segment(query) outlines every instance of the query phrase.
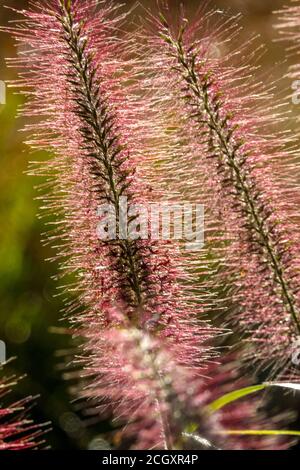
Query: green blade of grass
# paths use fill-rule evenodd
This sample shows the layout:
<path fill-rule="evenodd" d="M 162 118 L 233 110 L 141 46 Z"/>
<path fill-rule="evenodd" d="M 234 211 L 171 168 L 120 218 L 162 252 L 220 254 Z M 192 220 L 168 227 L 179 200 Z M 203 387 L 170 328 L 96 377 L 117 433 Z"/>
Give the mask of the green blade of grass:
<path fill-rule="evenodd" d="M 285 383 L 281 383 L 269 382 L 262 384 L 239 389 L 224 395 L 208 405 L 207 408 L 207 412 L 211 414 L 221 409 L 227 405 L 239 399 L 267 388 L 274 387 L 279 387 L 284 388 L 295 391 L 300 390 L 300 384 Z"/>
<path fill-rule="evenodd" d="M 209 413 L 213 413 L 217 411 L 227 405 L 243 397 L 247 396 L 251 394 L 259 391 L 264 389 L 269 385 L 263 384 L 260 385 L 252 386 L 240 389 L 234 391 L 224 395 L 208 405 L 207 410 Z"/>

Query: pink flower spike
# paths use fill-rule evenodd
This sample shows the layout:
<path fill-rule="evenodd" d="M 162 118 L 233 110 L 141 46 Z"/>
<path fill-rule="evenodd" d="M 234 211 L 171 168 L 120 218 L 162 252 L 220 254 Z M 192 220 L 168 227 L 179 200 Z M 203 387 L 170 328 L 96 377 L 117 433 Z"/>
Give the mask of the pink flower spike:
<path fill-rule="evenodd" d="M 186 351 L 180 359 L 184 362 L 197 361 L 195 351 L 202 361 L 211 354 L 208 342 L 215 333 L 206 322 L 198 322 L 197 317 L 201 312 L 197 298 L 187 301 L 190 292 L 178 280 L 187 276 L 180 268 L 180 252 L 177 243 L 148 240 L 115 239 L 103 240 L 96 235 L 99 223 L 98 208 L 100 204 L 109 204 L 118 211 L 121 197 L 127 197 L 129 213 L 132 204 L 146 204 L 155 192 L 142 180 L 143 160 L 138 141 L 142 140 L 139 132 L 134 133 L 133 110 L 137 102 L 130 96 L 130 87 L 125 96 L 121 85 L 131 77 L 126 71 L 130 66 L 131 42 L 124 47 L 118 37 L 124 17 L 110 2 L 78 1 L 68 2 L 53 0 L 45 2 L 36 2 L 34 9 L 22 12 L 24 24 L 16 29 L 10 30 L 16 39 L 28 51 L 9 62 L 20 69 L 20 79 L 13 84 L 27 91 L 28 101 L 22 114 L 28 117 L 39 116 L 39 122 L 25 126 L 33 137 L 29 142 L 34 148 L 50 150 L 55 156 L 44 166 L 40 166 L 34 173 L 47 175 L 52 185 L 51 192 L 43 206 L 61 217 L 49 239 L 60 246 L 58 250 L 62 265 L 62 273 L 76 275 L 75 285 L 70 288 L 78 293 L 79 305 L 71 304 L 66 313 L 74 324 L 98 326 L 99 330 L 119 324 L 112 312 L 117 308 L 124 312 L 132 324 L 142 329 L 154 331 L 168 342 L 186 342 Z"/>
<path fill-rule="evenodd" d="M 218 310 L 226 313 L 225 322 L 244 334 L 249 346 L 245 353 L 246 360 L 261 368 L 267 368 L 271 377 L 284 375 L 295 379 L 299 372 L 292 359 L 300 334 L 300 259 L 299 216 L 300 188 L 295 176 L 299 168 L 295 150 L 290 147 L 293 137 L 289 132 L 279 132 L 276 126 L 286 120 L 274 98 L 274 93 L 257 80 L 257 69 L 250 63 L 256 52 L 248 54 L 246 46 L 240 46 L 236 21 L 229 20 L 224 26 L 217 14 L 201 12 L 195 21 L 190 22 L 182 15 L 176 25 L 173 11 L 164 10 L 160 18 L 154 16 L 150 20 L 152 31 L 146 36 L 148 47 L 147 68 L 152 75 L 144 80 L 153 112 L 149 117 L 154 128 L 167 129 L 160 139 L 165 142 L 161 154 L 161 159 L 168 154 L 169 171 L 177 173 L 177 178 L 173 178 L 174 187 L 179 191 L 201 197 L 208 214 L 206 221 L 206 256 L 198 260 L 199 269 L 204 269 L 204 279 L 209 280 L 207 311 Z M 190 175 L 181 182 L 179 174 Z"/>

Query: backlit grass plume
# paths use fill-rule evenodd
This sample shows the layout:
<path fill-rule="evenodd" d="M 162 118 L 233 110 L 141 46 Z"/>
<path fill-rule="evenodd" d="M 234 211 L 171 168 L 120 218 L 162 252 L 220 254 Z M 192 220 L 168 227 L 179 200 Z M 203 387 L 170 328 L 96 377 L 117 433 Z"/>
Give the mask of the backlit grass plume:
<path fill-rule="evenodd" d="M 176 23 L 172 9 L 162 8 L 162 15 L 150 19 L 150 32 L 146 38 L 151 58 L 146 61 L 148 76 L 145 81 L 147 90 L 152 90 L 151 106 L 156 110 L 150 118 L 156 129 L 160 129 L 160 140 L 166 143 L 162 146 L 162 159 L 166 156 L 166 167 L 179 176 L 173 178 L 174 187 L 203 200 L 211 217 L 206 220 L 206 246 L 209 257 L 202 257 L 198 265 L 217 287 L 211 290 L 217 301 L 212 296 L 207 309 L 222 309 L 246 334 L 253 347 L 248 358 L 260 366 L 268 366 L 270 375 L 297 374 L 297 368 L 291 362 L 300 331 L 300 294 L 299 217 L 296 209 L 299 204 L 299 185 L 295 176 L 299 168 L 294 151 L 290 150 L 291 137 L 288 132 L 279 131 L 278 124 L 284 122 L 284 116 L 274 97 L 272 87 L 265 87 L 262 82 L 257 82 L 257 72 L 251 64 L 259 49 L 249 54 L 246 45 L 240 46 L 236 21 L 228 20 L 224 26 L 224 18 L 219 15 L 200 11 L 197 19 L 190 23 L 182 14 Z M 210 262 L 212 269 L 206 269 Z"/>
<path fill-rule="evenodd" d="M 130 41 L 127 49 L 121 45 L 118 37 L 124 18 L 110 2 L 75 1 L 73 2 L 53 1 L 36 3 L 33 10 L 22 12 L 26 20 L 12 33 L 27 52 L 11 62 L 22 70 L 17 86 L 28 90 L 29 101 L 22 113 L 26 116 L 39 117 L 38 122 L 27 126 L 33 137 L 30 143 L 33 147 L 51 150 L 55 156 L 37 174 L 47 174 L 52 188 L 45 207 L 64 216 L 55 227 L 51 240 L 60 244 L 59 252 L 62 258 L 62 269 L 65 274 L 76 274 L 75 288 L 79 297 L 79 305 L 70 305 L 68 312 L 76 323 L 102 328 L 119 324 L 112 313 L 117 305 L 135 327 L 153 331 L 170 341 L 188 343 L 186 362 L 195 357 L 195 346 L 205 342 L 212 334 L 206 323 L 196 325 L 197 308 L 188 302 L 177 280 L 182 274 L 177 268 L 179 253 L 174 244 L 171 257 L 167 246 L 149 240 L 113 239 L 101 240 L 96 231 L 101 218 L 96 211 L 101 204 L 110 204 L 118 212 L 121 197 L 126 197 L 128 204 L 127 214 L 130 222 L 134 223 L 135 215 L 129 212 L 134 203 L 144 204 L 153 192 L 142 179 L 143 162 L 141 154 L 136 155 L 134 145 L 139 139 L 139 135 L 134 135 L 131 107 L 137 105 L 121 93 L 120 84 L 127 79 L 124 48 L 128 56 L 131 50 Z"/>
<path fill-rule="evenodd" d="M 83 375 L 89 377 L 94 396 L 101 398 L 102 374 L 98 369 L 100 363 L 109 359 L 98 345 L 106 336 L 106 330 L 111 331 L 121 340 L 118 329 L 130 326 L 149 334 L 163 342 L 178 364 L 195 367 L 195 372 L 205 367 L 208 359 L 215 354 L 208 342 L 216 332 L 206 322 L 196 320 L 199 309 L 196 299 L 190 299 L 179 279 L 187 277 L 178 267 L 180 255 L 176 245 L 149 240 L 113 238 L 101 239 L 98 234 L 99 220 L 98 209 L 101 204 L 108 204 L 118 213 L 121 198 L 127 197 L 129 223 L 135 223 L 135 215 L 130 211 L 134 204 L 144 204 L 151 199 L 152 190 L 142 177 L 144 163 L 140 148 L 140 136 L 131 117 L 137 102 L 130 99 L 130 93 L 123 94 L 120 85 L 128 79 L 126 68 L 130 67 L 130 60 L 125 61 L 123 57 L 131 52 L 131 42 L 125 48 L 119 38 L 124 18 L 110 2 L 53 0 L 35 3 L 30 10 L 21 12 L 25 20 L 11 31 L 24 52 L 10 63 L 20 69 L 20 78 L 14 85 L 25 91 L 29 99 L 21 113 L 35 122 L 25 128 L 33 135 L 29 143 L 34 148 L 50 150 L 54 156 L 46 165 L 33 170 L 37 174 L 46 176 L 51 193 L 46 197 L 45 208 L 59 217 L 49 238 L 56 246 L 61 261 L 62 275 L 71 276 L 72 282 L 65 289 L 68 300 L 66 314 L 73 326 L 75 334 L 83 338 Z M 118 388 L 121 400 L 125 392 Z M 126 356 L 126 352 L 121 342 L 119 346 Z M 75 301 L 70 300 L 70 292 L 75 296 Z"/>

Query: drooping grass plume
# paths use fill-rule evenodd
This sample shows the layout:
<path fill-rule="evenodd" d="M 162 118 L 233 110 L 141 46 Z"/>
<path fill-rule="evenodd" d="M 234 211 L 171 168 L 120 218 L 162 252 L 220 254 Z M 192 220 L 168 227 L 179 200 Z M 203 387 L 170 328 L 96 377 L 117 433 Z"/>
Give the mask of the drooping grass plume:
<path fill-rule="evenodd" d="M 26 450 L 32 450 L 41 449 L 44 445 L 44 441 L 42 437 L 45 432 L 45 428 L 39 425 L 33 423 L 33 421 L 28 418 L 28 411 L 32 405 L 33 400 L 32 396 L 14 403 L 9 402 L 9 395 L 12 388 L 14 388 L 18 381 L 13 377 L 4 377 L 4 369 L 1 365 L 0 370 L 0 450 L 13 450 L 17 451 Z"/>
<path fill-rule="evenodd" d="M 252 346 L 248 359 L 261 367 L 268 367 L 271 377 L 279 374 L 298 375 L 297 368 L 292 363 L 294 349 L 300 334 L 300 298 L 299 217 L 296 210 L 299 200 L 299 186 L 295 173 L 299 167 L 295 152 L 290 147 L 292 139 L 288 132 L 281 131 L 285 118 L 274 96 L 274 90 L 257 81 L 258 72 L 252 63 L 259 50 L 248 54 L 246 45 L 241 46 L 236 21 L 220 19 L 217 14 L 200 12 L 196 20 L 190 23 L 182 14 L 178 21 L 174 21 L 174 12 L 165 7 L 159 15 L 150 18 L 150 32 L 146 38 L 151 58 L 146 63 L 148 74 L 144 84 L 148 90 L 153 90 L 149 108 L 155 107 L 155 112 L 150 118 L 154 120 L 156 129 L 161 128 L 161 141 L 165 141 L 161 158 L 168 154 L 166 166 L 179 173 L 173 180 L 174 186 L 196 197 L 202 197 L 211 218 L 207 220 L 206 252 L 198 266 L 218 287 L 211 291 L 216 296 L 208 301 L 208 309 L 222 309 L 238 328 L 243 330 Z M 155 121 L 155 113 L 160 116 Z M 180 182 L 180 174 L 184 175 Z"/>

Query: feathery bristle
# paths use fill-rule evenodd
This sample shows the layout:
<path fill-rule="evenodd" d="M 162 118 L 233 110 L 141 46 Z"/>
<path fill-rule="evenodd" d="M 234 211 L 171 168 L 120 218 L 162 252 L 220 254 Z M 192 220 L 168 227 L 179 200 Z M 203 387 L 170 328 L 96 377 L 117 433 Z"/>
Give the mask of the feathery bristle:
<path fill-rule="evenodd" d="M 41 449 L 45 443 L 41 438 L 46 431 L 44 426 L 34 424 L 33 421 L 28 419 L 28 411 L 32 405 L 33 400 L 32 396 L 14 403 L 7 403 L 7 396 L 18 381 L 13 377 L 8 378 L 2 375 L 3 371 L 3 367 L 1 365 L 0 370 L 1 375 L 0 380 L 0 450 L 14 450 L 18 451 L 23 450 L 30 450 Z"/>

